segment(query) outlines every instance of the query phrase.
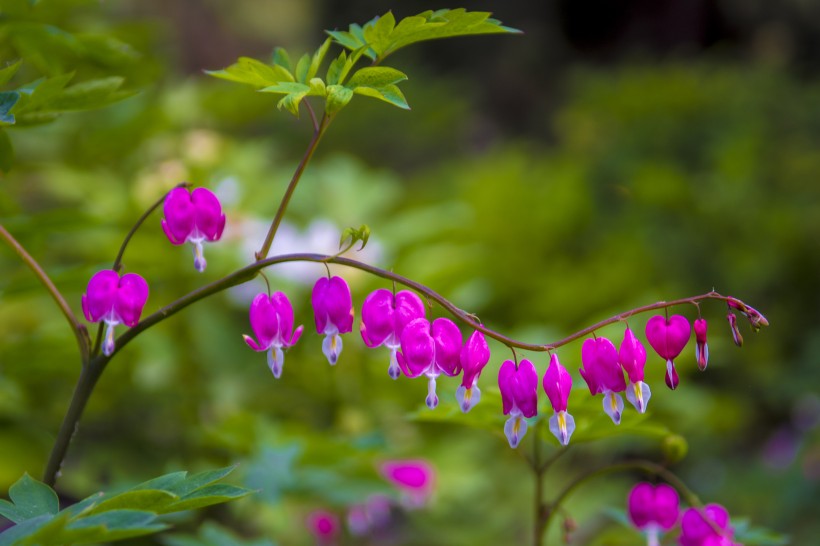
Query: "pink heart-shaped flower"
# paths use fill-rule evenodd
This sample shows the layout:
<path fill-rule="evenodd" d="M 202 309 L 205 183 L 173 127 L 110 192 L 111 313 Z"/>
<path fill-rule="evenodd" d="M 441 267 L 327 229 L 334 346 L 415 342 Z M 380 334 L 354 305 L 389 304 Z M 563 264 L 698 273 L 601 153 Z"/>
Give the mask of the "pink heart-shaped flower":
<path fill-rule="evenodd" d="M 667 360 L 671 360 L 677 357 L 689 341 L 691 334 L 691 329 L 689 321 L 684 317 L 680 315 L 673 315 L 669 318 L 659 315 L 652 317 L 647 323 L 645 331 L 647 340 L 654 350 L 663 358 Z"/>

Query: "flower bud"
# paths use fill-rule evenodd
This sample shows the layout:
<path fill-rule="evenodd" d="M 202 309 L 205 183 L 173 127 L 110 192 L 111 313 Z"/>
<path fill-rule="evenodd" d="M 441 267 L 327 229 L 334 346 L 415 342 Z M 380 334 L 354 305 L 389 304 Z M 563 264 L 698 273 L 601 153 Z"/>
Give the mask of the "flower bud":
<path fill-rule="evenodd" d="M 737 320 L 736 316 L 733 312 L 729 311 L 727 315 L 727 319 L 729 323 L 731 329 L 734 342 L 738 347 L 742 347 L 743 343 L 743 338 L 739 331 L 737 324 Z"/>
<path fill-rule="evenodd" d="M 707 323 L 705 319 L 699 318 L 694 321 L 694 328 L 696 339 L 696 355 L 698 367 L 702 372 L 706 369 L 708 362 L 707 327 Z"/>

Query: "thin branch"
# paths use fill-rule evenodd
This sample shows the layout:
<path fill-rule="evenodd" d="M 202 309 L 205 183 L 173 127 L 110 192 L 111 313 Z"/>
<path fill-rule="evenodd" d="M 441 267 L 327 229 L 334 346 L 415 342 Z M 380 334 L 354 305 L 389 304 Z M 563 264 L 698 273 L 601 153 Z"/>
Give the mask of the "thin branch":
<path fill-rule="evenodd" d="M 631 470 L 639 470 L 651 475 L 659 476 L 676 489 L 690 506 L 698 508 L 702 507 L 701 501 L 685 484 L 678 476 L 665 467 L 648 460 L 633 460 L 610 464 L 583 474 L 567 485 L 547 507 L 546 515 L 542 530 L 545 535 L 548 531 L 554 515 L 560 510 L 563 503 L 573 492 L 586 482 L 598 477 L 608 474 Z"/>
<path fill-rule="evenodd" d="M 312 109 L 308 104 L 308 109 L 314 124 L 314 132 L 306 150 L 296 169 L 280 203 L 273 221 L 268 231 L 264 242 L 261 248 L 255 255 L 257 262 L 264 260 L 266 258 L 293 194 L 307 165 L 308 164 L 332 118 L 325 113 L 320 122 L 317 123 Z"/>
<path fill-rule="evenodd" d="M 40 265 L 10 233 L 0 223 L 0 235 L 6 242 L 20 257 L 33 272 L 51 295 L 64 315 L 76 337 L 83 363 L 87 362 L 90 352 L 90 341 L 88 332 L 86 328 L 78 319 L 60 292 Z"/>
<path fill-rule="evenodd" d="M 177 185 L 166 193 L 142 214 L 126 235 L 122 243 L 111 268 L 118 273 L 122 266 L 122 259 L 127 246 L 133 236 L 146 219 L 164 202 L 169 193 L 175 189 L 182 187 L 189 187 L 192 185 L 188 182 L 184 182 Z"/>

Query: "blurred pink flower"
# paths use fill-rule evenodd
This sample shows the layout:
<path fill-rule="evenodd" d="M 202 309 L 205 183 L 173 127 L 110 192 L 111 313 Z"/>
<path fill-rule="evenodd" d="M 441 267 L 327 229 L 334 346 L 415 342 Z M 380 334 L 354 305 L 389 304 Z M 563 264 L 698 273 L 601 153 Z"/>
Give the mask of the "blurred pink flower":
<path fill-rule="evenodd" d="M 327 546 L 335 544 L 341 529 L 338 517 L 333 513 L 329 511 L 321 509 L 317 509 L 308 514 L 306 521 L 306 525 L 308 529 L 315 538 L 317 543 L 322 546 Z"/>
<path fill-rule="evenodd" d="M 644 482 L 640 482 L 630 492 L 628 496 L 628 516 L 635 526 L 647 534 L 648 546 L 659 546 L 659 534 L 663 531 L 668 531 L 675 526 L 679 518 L 679 496 L 675 489 L 665 484 L 654 485 Z"/>
<path fill-rule="evenodd" d="M 425 505 L 433 492 L 435 477 L 435 472 L 432 466 L 425 460 L 393 460 L 384 462 L 380 467 L 381 474 L 401 492 L 404 505 L 408 508 L 417 508 Z"/>

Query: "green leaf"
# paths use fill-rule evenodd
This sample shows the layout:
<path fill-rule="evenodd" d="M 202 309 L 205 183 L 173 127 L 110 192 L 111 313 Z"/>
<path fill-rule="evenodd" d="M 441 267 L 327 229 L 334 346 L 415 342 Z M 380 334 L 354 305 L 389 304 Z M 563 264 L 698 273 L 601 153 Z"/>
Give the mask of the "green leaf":
<path fill-rule="evenodd" d="M 234 534 L 228 530 L 212 522 L 207 522 L 202 525 L 198 531 L 198 536 L 177 534 L 162 536 L 162 542 L 168 546 L 274 546 L 274 543 L 267 539 L 253 539 L 245 540 Z"/>
<path fill-rule="evenodd" d="M 181 498 L 203 487 L 219 480 L 231 473 L 236 468 L 236 464 L 226 467 L 210 471 L 201 472 L 193 475 L 182 481 L 177 483 L 168 490 Z"/>
<path fill-rule="evenodd" d="M 345 250 L 352 248 L 357 242 L 361 242 L 361 247 L 357 250 L 362 250 L 366 245 L 370 237 L 371 231 L 368 225 L 363 224 L 358 228 L 348 227 L 344 229 L 340 238 L 339 249 L 345 248 Z"/>
<path fill-rule="evenodd" d="M 353 91 L 347 87 L 340 85 L 332 85 L 327 87 L 327 92 L 325 110 L 330 115 L 336 114 L 340 110 L 349 103 L 353 96 Z"/>
<path fill-rule="evenodd" d="M 275 47 L 272 57 L 272 63 L 282 67 L 289 72 L 292 72 L 290 57 L 288 53 L 284 48 L 280 47 Z"/>
<path fill-rule="evenodd" d="M 14 160 L 14 149 L 10 138 L 6 130 L 0 129 L 0 172 L 6 173 L 11 170 Z M 1 501 L 0 506 L 2 506 Z"/>
<path fill-rule="evenodd" d="M 127 491 L 103 500 L 87 512 L 91 515 L 113 510 L 126 509 L 133 510 L 148 511 L 162 513 L 165 507 L 179 500 L 180 496 L 176 494 L 166 491 L 154 489 L 143 489 Z"/>
<path fill-rule="evenodd" d="M 50 78 L 38 80 L 30 83 L 18 90 L 21 92 L 20 100 L 14 105 L 13 112 L 18 119 L 18 123 L 21 123 L 20 118 L 28 114 L 40 113 L 44 112 L 53 116 L 55 110 L 60 110 L 52 107 L 53 100 L 61 94 L 66 86 L 73 77 L 75 73 L 67 73 Z"/>
<path fill-rule="evenodd" d="M 66 526 L 66 531 L 59 537 L 66 543 L 92 543 L 119 540 L 158 532 L 166 529 L 167 525 L 156 522 L 157 514 L 150 512 L 135 510 L 114 510 L 74 520 Z"/>
<path fill-rule="evenodd" d="M 103 106 L 115 102 L 133 94 L 131 91 L 118 91 L 125 80 L 121 77 L 116 76 L 82 82 L 67 88 L 49 103 L 49 108 L 54 111 L 60 111 L 81 110 Z"/>
<path fill-rule="evenodd" d="M 255 59 L 247 57 L 240 57 L 236 63 L 222 70 L 212 71 L 205 71 L 205 73 L 218 78 L 259 87 L 268 87 L 276 84 L 280 82 L 293 82 L 294 78 L 289 69 L 279 64 L 269 65 Z"/>
<path fill-rule="evenodd" d="M 418 15 L 404 18 L 397 25 L 390 12 L 374 19 L 362 26 L 351 25 L 348 31 L 329 31 L 328 34 L 338 43 L 344 47 L 353 50 L 367 46 L 366 55 L 375 61 L 379 61 L 401 48 L 411 44 L 423 41 L 460 36 L 503 33 L 519 33 L 520 31 L 504 26 L 498 21 L 491 18 L 489 12 L 469 12 L 461 8 L 452 10 L 444 9 L 436 11 L 426 11 Z"/>
<path fill-rule="evenodd" d="M 306 76 L 306 80 L 310 80 L 316 76 L 332 41 L 330 38 L 327 38 L 314 54 L 311 60 L 310 66 Z"/>
<path fill-rule="evenodd" d="M 253 491 L 235 486 L 223 484 L 216 484 L 203 487 L 183 497 L 178 501 L 165 508 L 165 513 L 178 511 L 189 510 L 226 502 L 244 497 Z"/>
<path fill-rule="evenodd" d="M 185 480 L 187 475 L 187 471 L 178 471 L 154 478 L 131 488 L 132 491 L 139 490 L 164 490 L 173 492 L 175 487 Z"/>
<path fill-rule="evenodd" d="M 397 86 L 393 85 L 387 85 L 382 87 L 376 88 L 364 86 L 359 86 L 354 89 L 354 93 L 379 99 L 403 109 L 410 109 L 403 94 Z"/>
<path fill-rule="evenodd" d="M 17 523 L 29 519 L 44 515 L 55 515 L 59 509 L 59 503 L 56 493 L 49 487 L 43 483 L 32 478 L 27 474 L 25 474 L 9 488 L 9 496 L 14 504 L 14 510 L 8 513 L 2 512 L 4 516 Z M 8 509 L 8 502 L 2 506 Z"/>
<path fill-rule="evenodd" d="M 4 85 L 10 81 L 16 73 L 19 68 L 21 64 L 21 60 L 19 60 L 14 63 L 9 65 L 2 69 L 0 69 L 0 86 Z"/>
<path fill-rule="evenodd" d="M 6 91 L 4 92 L 0 92 L 0 126 L 7 125 L 11 125 L 15 124 L 15 117 L 11 112 L 12 109 L 18 101 L 20 97 L 20 93 L 17 91 Z"/>
<path fill-rule="evenodd" d="M 346 85 L 352 89 L 358 86 L 362 86 L 378 88 L 397 83 L 408 79 L 406 75 L 402 72 L 393 68 L 380 66 L 374 67 L 367 67 L 360 69 L 354 73 L 348 81 Z"/>
<path fill-rule="evenodd" d="M 0 546 L 16 546 L 22 544 L 24 539 L 34 534 L 41 528 L 47 524 L 53 519 L 53 515 L 42 515 L 22 522 L 0 533 Z"/>
<path fill-rule="evenodd" d="M 340 76 L 348 60 L 346 52 L 342 51 L 338 57 L 332 61 L 328 68 L 326 76 L 326 81 L 328 85 L 335 85 L 340 83 Z"/>
<path fill-rule="evenodd" d="M 310 57 L 308 54 L 304 54 L 299 60 L 296 67 L 294 74 L 297 82 L 303 83 L 307 83 L 308 79 L 308 72 L 310 68 Z"/>

